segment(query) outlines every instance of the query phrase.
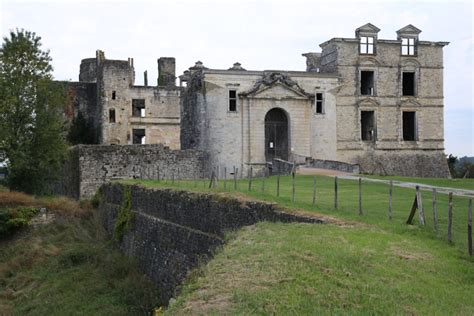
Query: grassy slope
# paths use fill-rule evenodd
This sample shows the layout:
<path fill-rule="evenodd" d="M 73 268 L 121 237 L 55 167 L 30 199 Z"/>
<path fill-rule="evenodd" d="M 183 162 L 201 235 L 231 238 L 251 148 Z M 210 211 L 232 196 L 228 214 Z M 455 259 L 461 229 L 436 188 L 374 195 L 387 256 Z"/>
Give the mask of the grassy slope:
<path fill-rule="evenodd" d="M 327 314 L 447 314 L 470 315 L 474 314 L 474 267 L 471 261 L 460 258 L 456 250 L 437 240 L 428 240 L 418 235 L 402 235 L 371 227 L 342 227 L 331 225 L 260 223 L 241 230 L 207 266 L 203 267 L 199 275 L 189 280 L 177 302 L 167 310 L 167 314 Z"/>
<path fill-rule="evenodd" d="M 259 199 L 276 202 L 286 207 L 326 214 L 345 220 L 360 222 L 354 227 L 343 227 L 331 225 L 284 224 L 264 223 L 244 229 L 204 268 L 199 278 L 191 278 L 178 302 L 168 310 L 168 314 L 181 313 L 201 314 L 214 313 L 233 313 L 248 314 L 273 313 L 312 314 L 316 313 L 393 314 L 474 314 L 474 272 L 473 259 L 468 257 L 466 250 L 467 198 L 454 197 L 453 246 L 446 243 L 447 215 L 447 195 L 438 194 L 439 234 L 434 234 L 431 210 L 431 192 L 423 192 L 427 226 L 405 225 L 414 196 L 414 190 L 394 187 L 393 212 L 392 221 L 388 220 L 388 186 L 372 183 L 363 183 L 363 216 L 358 215 L 358 190 L 356 181 L 339 181 L 339 210 L 334 210 L 334 180 L 327 177 L 317 177 L 317 203 L 312 207 L 312 176 L 298 176 L 296 180 L 296 203 L 291 202 L 291 177 L 281 177 L 280 197 L 276 197 L 276 177 L 268 178 L 265 183 L 265 193 L 261 191 L 261 180 L 254 180 L 252 192 L 248 192 L 248 183 L 244 180 L 238 182 L 238 193 Z M 138 183 L 151 187 L 170 187 L 200 191 L 209 191 L 203 182 L 163 182 L 136 180 L 128 183 Z M 222 180 L 215 191 L 224 191 Z M 233 191 L 233 185 L 228 182 L 226 191 Z"/>
<path fill-rule="evenodd" d="M 83 210 L 72 210 L 73 202 L 69 202 L 65 216 L 59 216 L 55 223 L 29 229 L 18 233 L 9 240 L 0 240 L 0 315 L 18 314 L 19 315 L 131 315 L 144 314 L 152 309 L 156 300 L 156 293 L 152 286 L 138 270 L 136 264 L 128 259 L 106 240 L 104 233 L 94 218 L 85 214 Z M 64 207 L 65 199 L 48 199 L 49 206 L 59 203 Z M 32 198 L 27 201 L 26 197 L 21 204 L 33 203 L 37 205 L 43 203 Z M 71 215 L 80 213 L 80 218 Z"/>
<path fill-rule="evenodd" d="M 390 176 L 383 176 L 365 175 L 361 175 L 364 177 L 377 179 L 388 180 L 392 180 L 404 182 L 410 182 L 431 185 L 435 186 L 456 188 L 463 189 L 474 190 L 474 179 L 456 179 L 434 178 L 422 178 L 412 177 Z"/>

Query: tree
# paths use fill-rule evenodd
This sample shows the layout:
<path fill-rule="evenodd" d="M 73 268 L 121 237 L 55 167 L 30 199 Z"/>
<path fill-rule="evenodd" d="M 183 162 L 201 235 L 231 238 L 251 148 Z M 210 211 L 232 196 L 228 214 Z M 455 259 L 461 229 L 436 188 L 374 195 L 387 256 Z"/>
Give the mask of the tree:
<path fill-rule="evenodd" d="M 41 39 L 35 33 L 23 30 L 10 31 L 10 38 L 4 37 L 0 53 L 0 149 L 3 160 L 7 163 L 8 173 L 7 183 L 10 189 L 39 194 L 46 193 L 53 181 L 57 179 L 66 153 L 66 149 L 63 113 L 63 109 L 66 99 L 64 88 L 52 80 L 52 73 L 51 58 L 48 51 L 41 50 Z"/>
<path fill-rule="evenodd" d="M 456 165 L 458 161 L 458 157 L 451 154 L 449 154 L 449 155 L 447 158 L 448 167 L 452 178 L 456 178 L 457 176 L 456 169 Z"/>

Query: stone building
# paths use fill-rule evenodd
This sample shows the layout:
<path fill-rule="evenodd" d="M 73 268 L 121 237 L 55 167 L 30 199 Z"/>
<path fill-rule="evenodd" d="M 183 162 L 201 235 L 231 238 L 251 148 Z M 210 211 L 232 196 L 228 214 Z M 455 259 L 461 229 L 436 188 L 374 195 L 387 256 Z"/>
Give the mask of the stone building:
<path fill-rule="evenodd" d="M 164 57 L 158 59 L 159 76 L 156 86 L 149 86 L 146 71 L 144 75 L 144 86 L 134 85 L 135 77 L 133 59 L 123 60 L 114 60 L 106 59 L 104 53 L 98 49 L 95 57 L 82 60 L 80 67 L 79 82 L 68 82 L 68 91 L 72 105 L 74 115 L 82 114 L 94 130 L 94 143 L 103 144 L 155 144 L 160 143 L 172 149 L 180 149 L 180 89 L 175 84 L 175 59 Z"/>
<path fill-rule="evenodd" d="M 175 86 L 175 58 L 162 58 L 158 60 L 159 76 L 157 86 L 149 86 L 145 72 L 144 86 L 134 86 L 133 58 L 126 61 L 106 59 L 102 51 L 97 51 L 96 58 L 84 59 L 81 64 L 79 82 L 69 84 L 75 114 L 83 113 L 96 131 L 96 142 L 102 144 L 151 144 L 160 143 L 173 149 L 195 149 L 208 153 L 208 165 L 230 172 L 237 166 L 245 175 L 251 165 L 257 173 L 274 162 L 274 157 L 281 160 L 304 162 L 309 165 L 318 166 L 339 162 L 359 165 L 362 172 L 419 176 L 445 177 L 449 175 L 444 154 L 443 109 L 443 47 L 449 43 L 424 41 L 419 39 L 420 30 L 411 24 L 398 30 L 395 39 L 378 39 L 378 27 L 369 23 L 355 30 L 355 38 L 333 38 L 320 45 L 322 52 L 305 52 L 307 71 L 269 70 L 262 71 L 246 70 L 238 62 L 228 69 L 211 69 L 198 62 L 180 77 L 180 87 Z"/>
<path fill-rule="evenodd" d="M 257 170 L 275 158 L 293 161 L 333 160 L 360 165 L 361 171 L 371 173 L 446 177 L 448 173 L 444 153 L 443 112 L 443 48 L 448 42 L 432 42 L 419 40 L 420 30 L 410 24 L 398 30 L 396 39 L 379 39 L 377 35 L 380 29 L 369 23 L 355 30 L 355 38 L 334 38 L 321 44 L 322 53 L 303 53 L 307 60 L 307 71 L 247 71 L 238 63 L 228 70 L 208 69 L 200 61 L 179 78 L 188 85 L 183 96 L 181 130 L 181 148 L 194 148 L 209 152 L 211 164 L 232 170 L 233 166 L 238 166 L 246 172 L 251 165 Z"/>

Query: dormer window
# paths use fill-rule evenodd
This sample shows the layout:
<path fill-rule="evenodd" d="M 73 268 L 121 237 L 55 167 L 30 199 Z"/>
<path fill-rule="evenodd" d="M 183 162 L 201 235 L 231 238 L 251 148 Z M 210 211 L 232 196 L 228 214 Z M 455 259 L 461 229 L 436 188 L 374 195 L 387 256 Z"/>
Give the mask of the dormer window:
<path fill-rule="evenodd" d="M 402 55 L 415 55 L 415 39 L 413 38 L 401 38 L 402 42 L 401 51 Z"/>
<path fill-rule="evenodd" d="M 360 54 L 374 54 L 374 37 L 365 36 L 361 36 L 360 39 Z"/>

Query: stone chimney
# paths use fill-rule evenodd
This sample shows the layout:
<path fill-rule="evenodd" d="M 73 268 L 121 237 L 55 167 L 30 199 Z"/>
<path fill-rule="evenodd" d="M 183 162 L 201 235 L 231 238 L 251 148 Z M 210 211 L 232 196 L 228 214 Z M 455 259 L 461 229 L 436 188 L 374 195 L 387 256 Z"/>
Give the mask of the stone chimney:
<path fill-rule="evenodd" d="M 175 86 L 175 79 L 176 81 L 175 70 L 176 66 L 175 65 L 175 58 L 171 57 L 160 57 L 158 60 L 158 86 L 173 87 Z"/>

